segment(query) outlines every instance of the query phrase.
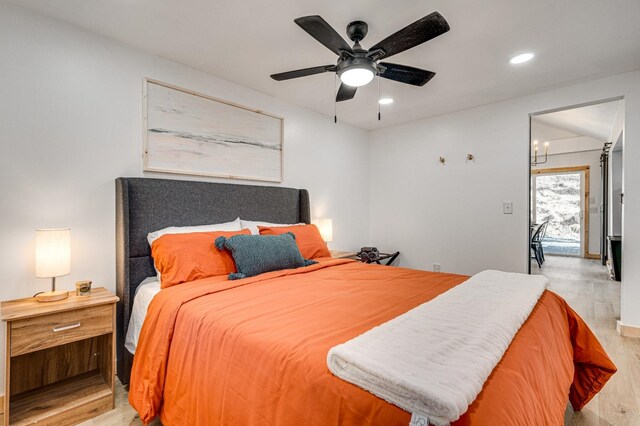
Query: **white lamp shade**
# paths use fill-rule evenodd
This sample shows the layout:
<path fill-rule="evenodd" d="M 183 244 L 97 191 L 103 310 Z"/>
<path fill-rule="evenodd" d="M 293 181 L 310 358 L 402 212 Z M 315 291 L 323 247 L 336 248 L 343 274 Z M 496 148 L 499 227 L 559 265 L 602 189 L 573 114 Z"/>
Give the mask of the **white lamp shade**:
<path fill-rule="evenodd" d="M 332 242 L 333 238 L 332 219 L 319 219 L 317 223 L 318 228 L 322 237 L 325 242 Z"/>
<path fill-rule="evenodd" d="M 59 277 L 70 273 L 70 228 L 63 228 L 61 229 L 36 229 L 35 265 L 36 271 L 36 277 L 43 278 Z"/>

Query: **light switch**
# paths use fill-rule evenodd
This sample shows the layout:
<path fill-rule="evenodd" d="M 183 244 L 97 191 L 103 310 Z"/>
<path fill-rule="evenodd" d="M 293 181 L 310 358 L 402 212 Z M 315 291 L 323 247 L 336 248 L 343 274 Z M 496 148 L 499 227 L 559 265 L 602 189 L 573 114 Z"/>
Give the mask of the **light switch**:
<path fill-rule="evenodd" d="M 591 204 L 595 204 L 596 200 L 595 201 L 595 197 L 589 197 L 589 203 Z"/>
<path fill-rule="evenodd" d="M 503 214 L 513 214 L 513 202 L 509 201 L 504 201 L 503 204 Z"/>

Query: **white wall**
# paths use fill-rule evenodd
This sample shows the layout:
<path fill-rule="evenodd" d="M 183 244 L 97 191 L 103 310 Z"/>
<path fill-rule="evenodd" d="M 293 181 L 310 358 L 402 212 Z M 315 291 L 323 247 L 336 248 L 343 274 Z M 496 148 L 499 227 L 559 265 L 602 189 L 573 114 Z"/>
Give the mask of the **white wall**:
<path fill-rule="evenodd" d="M 467 274 L 490 268 L 526 272 L 528 260 L 528 196 L 529 114 L 623 96 L 625 101 L 624 170 L 625 205 L 624 210 L 623 239 L 622 323 L 640 327 L 640 219 L 640 167 L 627 167 L 640 157 L 640 72 L 633 72 L 557 89 L 511 100 L 430 118 L 372 132 L 371 137 L 371 223 L 370 243 L 389 250 L 401 250 L 400 265 L 431 270 L 432 263 L 441 263 L 442 270 Z M 514 215 L 502 215 L 502 201 L 514 201 Z M 475 154 L 476 160 L 470 163 L 465 162 L 466 153 Z M 437 162 L 439 156 L 447 157 L 445 167 Z"/>
<path fill-rule="evenodd" d="M 115 178 L 121 176 L 142 176 L 142 81 L 146 76 L 285 117 L 284 186 L 306 188 L 310 191 L 313 217 L 332 217 L 334 226 L 334 247 L 344 249 L 354 249 L 363 245 L 368 233 L 368 192 L 355 183 L 365 181 L 368 175 L 368 133 L 344 124 L 334 125 L 332 119 L 164 59 L 134 50 L 102 37 L 1 2 L 0 7 L 0 143 L 2 150 L 0 157 L 0 269 L 3 273 L 0 296 L 2 300 L 29 296 L 48 289 L 49 280 L 34 278 L 34 229 L 42 227 L 72 227 L 72 274 L 58 279 L 59 289 L 74 289 L 74 281 L 89 279 L 115 292 Z M 152 176 L 177 179 L 181 176 L 156 174 Z M 4 358 L 4 342 L 0 344 L 0 359 Z M 232 183 L 256 183 L 225 180 Z"/>
<path fill-rule="evenodd" d="M 400 251 L 399 265 L 430 270 L 433 263 L 439 263 L 444 271 L 470 274 L 487 268 L 507 270 L 524 270 L 526 257 L 521 259 L 523 251 L 519 242 L 525 235 L 527 224 L 526 185 L 529 172 L 518 163 L 517 156 L 526 159 L 528 147 L 524 144 L 519 151 L 510 135 L 517 133 L 518 124 L 501 119 L 509 112 L 509 107 L 502 104 L 492 104 L 478 109 L 468 110 L 372 132 L 371 173 L 371 243 L 382 249 Z M 502 215 L 502 200 L 514 202 L 515 215 Z M 468 152 L 476 156 L 473 162 L 466 162 Z M 437 161 L 440 156 L 445 157 L 447 163 L 443 166 Z M 519 180 L 521 184 L 518 191 L 513 187 Z"/>
<path fill-rule="evenodd" d="M 601 219 L 600 208 L 602 188 L 602 184 L 600 164 L 600 156 L 602 149 L 595 151 L 583 151 L 563 154 L 549 155 L 547 163 L 537 166 L 532 167 L 532 170 L 536 170 L 550 168 L 579 166 L 590 166 L 590 173 L 589 198 L 593 199 L 593 203 L 589 202 L 584 208 L 589 211 L 589 239 L 588 254 L 600 254 L 600 239 Z"/>

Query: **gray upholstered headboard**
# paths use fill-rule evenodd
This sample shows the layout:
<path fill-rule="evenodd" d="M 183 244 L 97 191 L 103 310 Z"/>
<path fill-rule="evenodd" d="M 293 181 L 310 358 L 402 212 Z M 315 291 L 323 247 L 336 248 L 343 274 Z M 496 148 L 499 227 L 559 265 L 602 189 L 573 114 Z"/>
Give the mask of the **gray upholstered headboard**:
<path fill-rule="evenodd" d="M 278 223 L 310 223 L 310 213 L 309 196 L 306 190 L 280 187 L 260 186 L 144 178 L 117 178 L 116 183 L 116 247 L 117 293 L 120 299 L 117 310 L 117 374 L 124 384 L 128 383 L 133 357 L 123 346 L 136 288 L 143 279 L 155 275 L 149 246 L 146 238 L 148 233 L 171 226 L 203 225 L 231 221 L 239 217 L 248 220 L 257 220 Z"/>

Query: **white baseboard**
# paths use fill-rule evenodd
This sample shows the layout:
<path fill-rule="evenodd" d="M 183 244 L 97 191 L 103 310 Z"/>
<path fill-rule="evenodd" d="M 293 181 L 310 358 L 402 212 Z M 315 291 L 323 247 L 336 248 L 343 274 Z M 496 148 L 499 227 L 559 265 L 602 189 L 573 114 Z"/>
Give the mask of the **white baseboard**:
<path fill-rule="evenodd" d="M 616 329 L 617 331 L 621 336 L 633 338 L 640 338 L 640 327 L 631 326 L 623 324 L 620 320 L 617 320 Z"/>

